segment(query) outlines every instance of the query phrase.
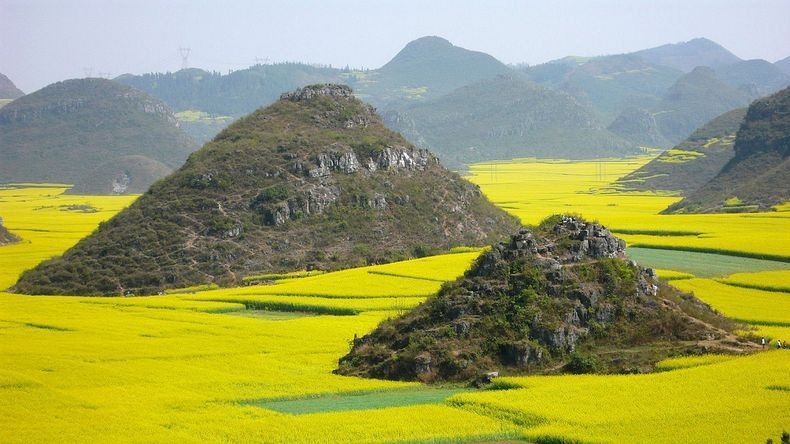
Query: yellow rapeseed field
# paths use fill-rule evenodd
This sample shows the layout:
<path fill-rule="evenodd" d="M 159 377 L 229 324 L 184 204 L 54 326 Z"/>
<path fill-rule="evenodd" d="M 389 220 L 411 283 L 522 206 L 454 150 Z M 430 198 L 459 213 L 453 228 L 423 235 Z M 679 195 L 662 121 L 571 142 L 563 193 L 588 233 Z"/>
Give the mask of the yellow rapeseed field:
<path fill-rule="evenodd" d="M 782 326 L 790 327 L 790 294 L 746 288 L 736 287 L 720 283 L 710 279 L 685 279 L 672 281 L 672 285 L 684 291 L 692 292 L 698 297 L 728 317 L 756 324 Z"/>
<path fill-rule="evenodd" d="M 644 375 L 603 375 L 502 378 L 502 383 L 525 388 L 458 395 L 450 399 L 462 407 L 479 409 L 523 425 L 523 438 L 533 440 L 554 437 L 569 441 L 618 443 L 624 442 L 675 443 L 734 443 L 763 442 L 771 436 L 776 442 L 783 429 L 788 429 L 787 409 L 790 405 L 790 350 L 777 350 L 696 367 Z"/>
<path fill-rule="evenodd" d="M 2 247 L 0 255 L 0 289 L 7 288 L 15 282 L 19 272 L 34 266 L 44 259 L 60 254 L 94 229 L 99 223 L 108 219 L 120 210 L 130 204 L 137 196 L 71 196 L 62 194 L 68 187 L 60 185 L 52 185 L 30 188 L 0 187 L 0 215 L 6 228 L 23 239 L 22 243 Z M 90 208 L 95 208 L 97 212 L 83 212 Z"/>
<path fill-rule="evenodd" d="M 342 377 L 331 372 L 354 336 L 364 335 L 382 320 L 414 307 L 467 269 L 481 250 L 462 251 L 457 253 L 278 281 L 274 284 L 182 293 L 156 297 L 100 298 L 0 294 L 0 442 L 442 442 L 514 439 L 575 440 L 586 442 L 763 442 L 789 428 L 786 412 L 790 402 L 790 351 L 778 350 L 747 357 L 712 356 L 672 358 L 659 365 L 664 372 L 648 375 L 503 378 L 498 385 L 515 389 L 463 393 L 441 403 L 297 414 L 281 413 L 256 404 L 260 401 L 395 391 L 418 384 Z M 473 178 L 493 200 L 532 224 L 555 212 L 575 212 L 630 233 L 622 237 L 647 243 L 679 242 L 678 245 L 790 256 L 775 236 L 786 232 L 789 212 L 760 215 L 728 215 L 720 220 L 698 216 L 655 216 L 677 197 L 604 191 L 610 182 L 648 161 L 649 157 L 603 162 L 528 161 L 472 166 Z M 0 247 L 0 288 L 9 287 L 23 270 L 63 251 L 130 202 L 134 197 L 61 196 L 64 186 L 0 189 L 0 213 L 8 227 L 26 241 L 17 245 Z M 660 276 L 685 278 L 672 283 L 693 292 L 724 313 L 757 324 L 753 332 L 775 339 L 790 331 L 788 296 L 781 292 L 750 289 L 724 283 L 782 282 L 786 274 L 734 275 L 719 282 L 660 269 Z M 749 234 L 750 239 L 726 240 L 731 233 Z M 681 236 L 657 235 L 668 230 Z"/>
<path fill-rule="evenodd" d="M 790 211 L 762 213 L 682 215 L 658 215 L 660 211 L 681 198 L 646 192 L 619 192 L 611 187 L 612 182 L 651 160 L 652 155 L 626 159 L 603 159 L 599 161 L 553 161 L 529 159 L 471 165 L 468 178 L 479 185 L 492 201 L 520 218 L 525 224 L 535 224 L 548 215 L 556 213 L 577 213 L 599 221 L 615 231 L 632 246 L 645 246 L 686 249 L 714 252 L 732 252 L 790 259 Z"/>
<path fill-rule="evenodd" d="M 776 270 L 771 271 L 748 273 L 736 273 L 718 281 L 730 285 L 739 286 L 747 288 L 752 288 L 790 293 L 790 270 Z"/>

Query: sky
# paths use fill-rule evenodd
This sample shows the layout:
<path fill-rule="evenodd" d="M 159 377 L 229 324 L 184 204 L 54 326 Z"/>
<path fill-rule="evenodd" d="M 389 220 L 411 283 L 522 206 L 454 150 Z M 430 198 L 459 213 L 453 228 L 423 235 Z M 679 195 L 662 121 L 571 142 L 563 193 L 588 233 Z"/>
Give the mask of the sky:
<path fill-rule="evenodd" d="M 0 73 L 6 74 L 21 90 L 29 93 L 59 80 L 89 76 L 115 77 L 121 74 L 176 71 L 183 65 L 178 48 L 189 48 L 188 66 L 226 73 L 258 63 L 295 61 L 354 68 L 376 68 L 388 62 L 407 42 L 426 35 L 439 35 L 462 47 L 489 53 L 503 62 L 536 64 L 570 55 L 586 56 L 622 53 L 705 36 L 745 59 L 762 58 L 772 62 L 790 56 L 790 0 L 521 0 L 454 1 L 442 0 L 295 0 L 287 1 L 251 0 L 0 0 Z"/>

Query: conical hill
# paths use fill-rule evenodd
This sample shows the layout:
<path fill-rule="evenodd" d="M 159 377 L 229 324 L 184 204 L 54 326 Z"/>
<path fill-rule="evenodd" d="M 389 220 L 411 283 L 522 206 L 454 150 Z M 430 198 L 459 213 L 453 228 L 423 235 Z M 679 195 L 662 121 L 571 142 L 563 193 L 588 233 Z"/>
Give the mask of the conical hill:
<path fill-rule="evenodd" d="M 466 275 L 453 283 L 445 285 L 439 293 L 403 316 L 385 321 L 370 334 L 355 340 L 349 354 L 340 359 L 339 374 L 402 380 L 420 380 L 425 382 L 473 380 L 493 371 L 506 374 L 568 372 L 639 372 L 651 370 L 657 361 L 669 355 L 718 351 L 735 352 L 754 349 L 754 344 L 741 342 L 730 333 L 735 326 L 693 296 L 681 293 L 658 281 L 651 270 L 642 268 L 624 258 L 624 242 L 613 236 L 602 226 L 573 217 L 557 216 L 548 219 L 534 230 L 522 229 L 506 243 L 499 243 L 481 257 Z"/>
<path fill-rule="evenodd" d="M 244 275 L 316 268 L 328 270 L 396 260 L 462 245 L 486 245 L 517 227 L 517 220 L 491 204 L 474 185 L 442 167 L 432 153 L 414 147 L 396 133 L 384 127 L 374 109 L 355 98 L 347 86 L 315 85 L 284 94 L 278 102 L 237 121 L 198 151 L 192 154 L 182 168 L 152 186 L 142 197 L 59 258 L 53 259 L 24 274 L 16 286 L 18 292 L 99 295 L 158 293 L 164 289 L 213 282 L 223 285 L 238 284 Z"/>

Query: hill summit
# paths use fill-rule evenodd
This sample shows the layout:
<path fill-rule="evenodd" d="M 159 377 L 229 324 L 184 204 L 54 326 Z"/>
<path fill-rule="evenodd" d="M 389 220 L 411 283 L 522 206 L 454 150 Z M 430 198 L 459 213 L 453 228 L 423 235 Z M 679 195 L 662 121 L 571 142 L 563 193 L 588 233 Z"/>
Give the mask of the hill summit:
<path fill-rule="evenodd" d="M 672 67 L 689 73 L 696 67 L 701 66 L 718 67 L 733 64 L 742 60 L 717 43 L 705 38 L 696 38 L 688 41 L 671 44 L 667 44 L 653 48 L 643 50 L 633 53 L 653 63 Z"/>
<path fill-rule="evenodd" d="M 75 184 L 75 191 L 93 194 L 118 194 L 143 192 L 154 180 L 162 177 L 180 165 L 198 146 L 180 130 L 174 115 L 163 102 L 133 88 L 106 79 L 90 78 L 69 80 L 56 83 L 15 100 L 0 110 L 0 182 L 51 182 Z M 130 169 L 127 156 L 141 156 L 146 158 L 145 163 L 157 166 L 152 169 Z"/>
<path fill-rule="evenodd" d="M 387 320 L 368 335 L 355 340 L 349 354 L 339 360 L 338 374 L 402 380 L 440 381 L 445 380 L 469 380 L 491 371 L 511 373 L 538 372 L 638 372 L 651 370 L 654 363 L 668 355 L 706 351 L 738 351 L 752 349 L 753 345 L 740 343 L 731 333 L 733 325 L 691 295 L 682 294 L 657 280 L 652 270 L 642 268 L 624 258 L 624 242 L 610 234 L 605 227 L 570 216 L 553 216 L 534 230 L 523 229 L 481 256 L 464 277 L 443 287 L 440 293 L 399 318 Z"/>
<path fill-rule="evenodd" d="M 167 288 L 209 283 L 238 284 L 245 274 L 318 268 L 329 270 L 407 258 L 462 245 L 486 245 L 517 227 L 516 219 L 491 204 L 474 185 L 442 167 L 434 154 L 414 146 L 384 126 L 373 108 L 355 98 L 348 86 L 316 84 L 283 95 L 278 102 L 237 121 L 189 158 L 183 167 L 155 185 L 135 202 L 59 258 L 44 263 L 24 274 L 15 288 L 18 292 L 97 295 L 152 294 Z"/>

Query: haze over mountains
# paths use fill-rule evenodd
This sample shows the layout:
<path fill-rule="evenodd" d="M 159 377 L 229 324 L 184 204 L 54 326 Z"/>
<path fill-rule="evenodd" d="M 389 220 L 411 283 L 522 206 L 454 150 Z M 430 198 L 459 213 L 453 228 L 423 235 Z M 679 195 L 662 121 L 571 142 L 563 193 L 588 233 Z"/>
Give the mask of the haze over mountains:
<path fill-rule="evenodd" d="M 405 134 L 413 142 L 436 152 L 453 168 L 477 160 L 500 158 L 504 155 L 546 155 L 532 147 L 541 144 L 556 148 L 566 156 L 580 158 L 634 152 L 641 145 L 668 147 L 683 140 L 700 125 L 725 111 L 746 105 L 752 100 L 790 84 L 790 76 L 777 64 L 756 60 L 744 61 L 709 39 L 698 39 L 625 54 L 594 57 L 568 57 L 532 67 L 509 67 L 487 54 L 458 47 L 434 35 L 410 42 L 383 67 L 373 70 L 340 69 L 293 63 L 255 66 L 225 75 L 192 69 L 167 74 L 123 75 L 116 80 L 157 95 L 178 111 L 203 111 L 210 118 L 199 121 L 183 121 L 185 129 L 203 140 L 224 124 L 210 117 L 237 117 L 275 100 L 280 92 L 311 83 L 332 82 L 351 85 L 358 96 L 379 108 L 388 123 Z M 506 103 L 509 111 L 502 111 L 494 134 L 475 134 L 474 128 L 480 101 Z M 578 149 L 579 127 L 592 133 L 590 146 Z M 438 134 L 459 134 L 456 140 L 437 142 Z M 458 114 L 447 115 L 449 103 L 459 106 Z M 436 116 L 430 124 L 416 117 L 429 114 Z M 495 88 L 506 77 L 510 88 Z M 472 142 L 458 146 L 462 135 Z M 584 116 L 582 126 L 575 116 Z M 541 100 L 550 95 L 557 100 Z"/>
<path fill-rule="evenodd" d="M 536 66 L 507 66 L 488 54 L 459 47 L 432 35 L 410 42 L 379 70 L 340 69 L 292 63 L 258 65 L 224 75 L 191 68 L 177 72 L 119 76 L 116 81 L 156 95 L 174 109 L 180 127 L 200 142 L 210 139 L 233 120 L 278 98 L 281 93 L 304 85 L 327 82 L 351 85 L 357 96 L 378 107 L 385 122 L 419 147 L 434 151 L 449 168 L 460 169 L 471 162 L 532 156 L 543 157 L 590 158 L 634 154 L 643 146 L 666 148 L 678 144 L 709 120 L 790 84 L 790 75 L 783 71 L 786 59 L 773 64 L 760 60 L 742 60 L 711 40 L 699 39 L 624 54 L 593 57 L 567 57 Z M 61 82 L 14 101 L 0 117 L 4 164 L 0 166 L 0 181 L 41 180 L 77 183 L 72 192 L 96 193 L 141 192 L 153 181 L 179 166 L 188 153 L 197 148 L 172 125 L 177 121 L 169 111 L 159 114 L 165 127 L 136 136 L 131 128 L 119 129 L 110 144 L 107 122 L 127 111 L 99 111 L 102 124 L 94 126 L 94 140 L 68 139 L 79 131 L 69 126 L 56 129 L 54 116 L 72 118 L 70 112 L 51 113 L 67 100 L 52 92 L 71 82 Z M 120 92 L 106 80 L 103 87 L 90 89 L 91 100 L 108 105 Z M 48 110 L 40 119 L 10 117 L 30 105 Z M 0 81 L 9 96 L 21 94 L 4 76 Z M 65 146 L 81 146 L 62 159 Z M 84 110 L 94 105 L 74 107 Z M 165 104 L 151 105 L 158 110 Z"/>

